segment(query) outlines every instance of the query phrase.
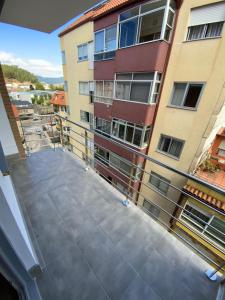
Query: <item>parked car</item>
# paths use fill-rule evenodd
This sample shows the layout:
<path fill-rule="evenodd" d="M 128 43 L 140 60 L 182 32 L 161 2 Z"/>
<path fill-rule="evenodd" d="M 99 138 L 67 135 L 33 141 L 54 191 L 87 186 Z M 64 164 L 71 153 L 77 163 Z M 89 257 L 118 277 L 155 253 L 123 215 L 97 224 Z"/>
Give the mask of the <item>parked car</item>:
<path fill-rule="evenodd" d="M 41 135 L 42 133 L 42 129 L 41 128 L 37 128 L 36 131 L 37 134 Z"/>

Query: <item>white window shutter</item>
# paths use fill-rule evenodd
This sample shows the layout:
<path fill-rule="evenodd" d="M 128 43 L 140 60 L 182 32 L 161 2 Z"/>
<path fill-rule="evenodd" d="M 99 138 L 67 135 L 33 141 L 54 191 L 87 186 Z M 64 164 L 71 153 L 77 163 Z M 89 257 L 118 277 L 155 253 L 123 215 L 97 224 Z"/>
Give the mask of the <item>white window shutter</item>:
<path fill-rule="evenodd" d="M 198 25 L 211 23 L 218 22 L 224 22 L 225 20 L 225 1 L 217 3 L 192 9 L 191 11 L 190 18 L 189 26 L 194 26 Z"/>

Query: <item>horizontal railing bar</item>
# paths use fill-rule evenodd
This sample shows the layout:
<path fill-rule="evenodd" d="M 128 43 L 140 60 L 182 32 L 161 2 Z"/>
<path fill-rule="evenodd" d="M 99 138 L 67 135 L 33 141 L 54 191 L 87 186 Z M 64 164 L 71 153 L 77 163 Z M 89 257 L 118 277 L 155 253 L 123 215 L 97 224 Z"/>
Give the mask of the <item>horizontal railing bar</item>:
<path fill-rule="evenodd" d="M 175 169 L 175 168 L 168 165 L 148 156 L 148 155 L 142 153 L 123 144 L 111 139 L 101 135 L 95 131 L 88 129 L 81 125 L 57 114 L 56 114 L 58 117 L 63 119 L 67 121 L 72 124 L 84 129 L 85 130 L 100 137 L 129 151 L 136 154 L 137 155 L 142 157 L 149 161 L 150 161 L 162 167 L 182 176 L 199 183 L 219 193 L 225 194 L 225 190 L 209 183 L 185 172 Z"/>

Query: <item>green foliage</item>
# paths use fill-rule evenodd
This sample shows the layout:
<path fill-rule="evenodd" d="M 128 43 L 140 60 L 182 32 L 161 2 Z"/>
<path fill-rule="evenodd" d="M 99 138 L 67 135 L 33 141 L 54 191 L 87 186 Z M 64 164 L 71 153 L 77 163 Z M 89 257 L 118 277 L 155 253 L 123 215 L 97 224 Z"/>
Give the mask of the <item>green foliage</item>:
<path fill-rule="evenodd" d="M 32 99 L 32 104 L 37 104 L 38 98 L 36 94 L 32 97 L 31 101 Z"/>
<path fill-rule="evenodd" d="M 53 91 L 57 91 L 55 90 L 60 91 L 64 91 L 64 87 L 60 85 L 58 86 L 51 84 L 50 83 L 49 88 Z"/>
<path fill-rule="evenodd" d="M 37 83 L 38 81 L 37 77 L 33 74 L 25 70 L 20 68 L 15 65 L 7 65 L 3 64 L 2 67 L 3 73 L 5 78 L 11 79 L 15 79 L 21 82 L 23 82 L 28 81 L 33 83 Z"/>
<path fill-rule="evenodd" d="M 39 81 L 37 84 L 36 82 L 36 90 L 45 90 L 45 89 L 43 85 L 43 83 L 42 85 Z"/>
<path fill-rule="evenodd" d="M 212 172 L 212 173 L 216 172 L 220 170 L 220 166 L 217 164 L 211 163 L 213 162 L 209 159 L 204 160 L 199 166 L 200 170 L 205 171 Z"/>

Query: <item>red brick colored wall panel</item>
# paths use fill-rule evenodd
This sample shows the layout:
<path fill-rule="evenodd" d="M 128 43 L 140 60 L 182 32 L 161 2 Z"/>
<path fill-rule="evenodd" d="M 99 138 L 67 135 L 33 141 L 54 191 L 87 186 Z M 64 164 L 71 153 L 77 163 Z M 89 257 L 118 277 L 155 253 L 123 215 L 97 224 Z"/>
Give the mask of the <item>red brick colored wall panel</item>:
<path fill-rule="evenodd" d="M 166 59 L 167 52 L 169 45 L 163 41 L 153 42 L 121 49 L 118 49 L 116 53 L 115 66 L 115 72 L 119 73 L 120 72 L 151 72 L 156 71 L 163 72 Z"/>
<path fill-rule="evenodd" d="M 112 60 L 98 61 L 94 62 L 94 80 L 114 80 L 115 68 L 115 61 L 114 59 Z"/>

